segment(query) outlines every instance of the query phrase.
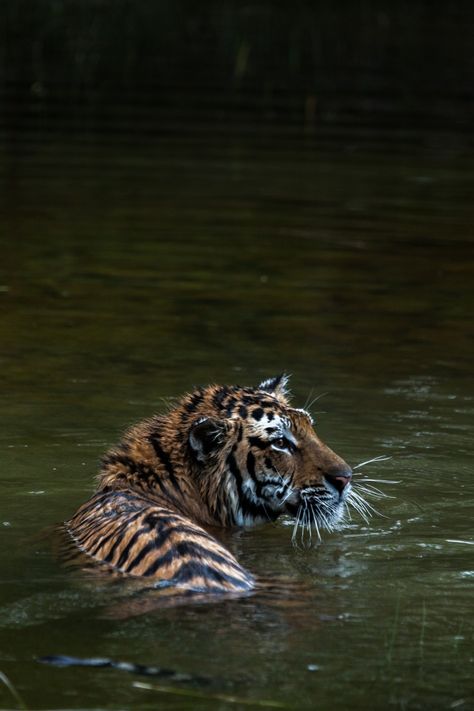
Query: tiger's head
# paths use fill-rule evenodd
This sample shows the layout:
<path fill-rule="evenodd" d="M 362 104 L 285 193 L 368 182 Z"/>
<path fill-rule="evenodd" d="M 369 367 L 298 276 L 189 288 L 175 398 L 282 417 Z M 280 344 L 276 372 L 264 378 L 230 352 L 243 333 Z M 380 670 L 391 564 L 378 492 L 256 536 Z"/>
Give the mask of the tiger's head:
<path fill-rule="evenodd" d="M 203 499 L 214 518 L 224 525 L 249 525 L 274 519 L 283 514 L 294 516 L 297 524 L 310 531 L 314 529 L 319 536 L 319 528 L 332 529 L 343 517 L 344 509 L 350 495 L 352 471 L 346 462 L 321 441 L 315 432 L 310 414 L 304 410 L 291 407 L 287 387 L 288 377 L 283 375 L 263 382 L 256 388 L 210 386 L 206 393 L 202 390 L 190 395 L 182 402 L 184 414 L 200 415 L 190 423 L 187 442 L 193 464 L 193 472 Z"/>

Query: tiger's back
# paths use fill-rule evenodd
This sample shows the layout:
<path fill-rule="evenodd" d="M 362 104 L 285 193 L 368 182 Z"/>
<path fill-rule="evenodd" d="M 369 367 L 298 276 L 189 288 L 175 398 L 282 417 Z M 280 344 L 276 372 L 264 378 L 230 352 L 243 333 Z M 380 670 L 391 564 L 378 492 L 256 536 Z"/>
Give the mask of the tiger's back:
<path fill-rule="evenodd" d="M 128 490 L 115 491 L 100 491 L 81 507 L 66 525 L 67 531 L 81 550 L 111 569 L 127 575 L 142 577 L 168 585 L 208 592 L 237 592 L 250 590 L 253 586 L 253 578 L 219 542 L 201 527 L 171 509 L 158 504 L 152 504 L 143 497 Z"/>

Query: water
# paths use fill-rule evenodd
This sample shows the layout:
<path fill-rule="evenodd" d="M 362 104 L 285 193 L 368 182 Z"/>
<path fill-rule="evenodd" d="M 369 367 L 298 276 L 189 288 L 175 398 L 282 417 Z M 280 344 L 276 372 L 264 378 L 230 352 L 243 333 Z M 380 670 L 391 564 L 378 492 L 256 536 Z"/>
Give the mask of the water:
<path fill-rule="evenodd" d="M 294 127 L 210 125 L 153 132 L 153 116 L 143 112 L 111 133 L 108 123 L 82 125 L 34 121 L 19 131 L 1 133 L 2 275 L 0 280 L 2 401 L 0 437 L 1 505 L 0 665 L 30 709 L 172 709 L 245 708 L 244 700 L 279 702 L 288 708 L 350 709 L 474 708 L 473 595 L 474 567 L 472 447 L 473 381 L 472 140 L 447 130 L 385 131 L 331 127 L 309 134 Z M 392 459 L 360 468 L 360 476 L 398 481 L 379 485 L 391 497 L 375 503 L 380 512 L 367 524 L 355 515 L 342 532 L 324 534 L 323 543 L 309 550 L 292 548 L 289 522 L 226 535 L 225 540 L 246 567 L 259 575 L 287 576 L 305 588 L 295 600 L 289 586 L 272 600 L 255 597 L 212 604 L 149 608 L 125 586 L 107 585 L 64 570 L 37 534 L 52 523 L 66 519 L 91 492 L 98 458 L 129 424 L 165 407 L 169 399 L 199 384 L 214 382 L 252 384 L 282 371 L 290 372 L 297 406 L 327 391 L 312 407 L 321 437 L 353 465 L 380 454 Z M 205 698 L 177 695 L 183 684 L 134 677 L 117 670 L 43 667 L 35 659 L 46 654 L 97 656 L 168 667 L 213 679 L 209 685 L 190 685 Z M 172 687 L 168 692 L 138 688 L 135 681 Z M 0 699 L 6 709 L 17 705 L 2 685 Z M 239 696 L 237 704 L 214 697 Z"/>

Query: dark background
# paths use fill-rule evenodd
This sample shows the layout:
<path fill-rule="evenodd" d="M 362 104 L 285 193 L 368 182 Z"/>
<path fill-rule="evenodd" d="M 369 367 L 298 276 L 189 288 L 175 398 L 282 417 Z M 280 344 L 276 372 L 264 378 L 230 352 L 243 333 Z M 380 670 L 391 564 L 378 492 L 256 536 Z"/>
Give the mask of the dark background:
<path fill-rule="evenodd" d="M 310 127 L 323 123 L 339 123 L 456 126 L 459 130 L 469 128 L 473 117 L 474 79 L 474 4 L 470 2 L 342 0 L 271 2 L 140 0 L 3 0 L 0 7 L 0 91 L 2 120 L 13 124 L 30 119 L 37 121 L 66 112 L 78 119 L 99 115 L 114 105 L 130 108 L 150 107 L 197 126 L 200 121 L 277 121 L 297 123 Z"/>

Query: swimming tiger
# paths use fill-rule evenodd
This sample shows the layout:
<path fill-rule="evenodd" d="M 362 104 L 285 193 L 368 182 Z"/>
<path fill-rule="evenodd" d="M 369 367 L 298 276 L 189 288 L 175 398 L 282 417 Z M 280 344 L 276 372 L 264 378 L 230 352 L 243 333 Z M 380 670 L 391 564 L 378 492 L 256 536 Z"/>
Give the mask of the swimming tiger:
<path fill-rule="evenodd" d="M 346 462 L 321 441 L 314 431 L 312 419 L 308 411 L 291 407 L 287 387 L 288 376 L 282 375 L 264 381 L 257 387 L 224 386 L 212 385 L 198 389 L 182 398 L 167 414 L 154 416 L 131 428 L 116 447 L 110 450 L 103 459 L 96 492 L 64 525 L 79 550 L 110 569 L 128 576 L 143 577 L 159 587 L 175 586 L 180 591 L 245 593 L 255 587 L 255 579 L 217 539 L 215 529 L 248 526 L 274 520 L 287 513 L 304 526 L 331 528 L 343 518 L 344 507 L 350 495 L 352 471 Z"/>

